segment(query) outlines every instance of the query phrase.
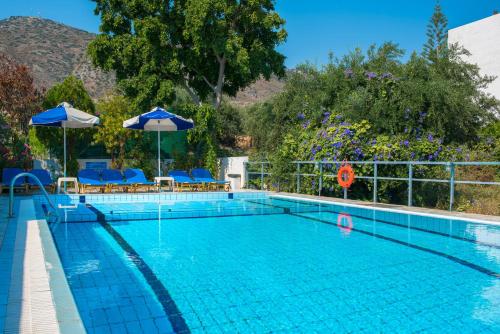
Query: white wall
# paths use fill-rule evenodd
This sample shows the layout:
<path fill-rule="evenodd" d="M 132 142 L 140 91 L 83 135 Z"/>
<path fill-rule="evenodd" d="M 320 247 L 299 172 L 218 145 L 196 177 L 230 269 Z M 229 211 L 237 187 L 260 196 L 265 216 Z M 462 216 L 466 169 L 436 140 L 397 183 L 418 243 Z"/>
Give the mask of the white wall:
<path fill-rule="evenodd" d="M 471 56 L 466 59 L 468 62 L 476 64 L 480 67 L 482 74 L 499 77 L 485 90 L 500 100 L 500 13 L 478 21 L 449 30 L 448 35 L 448 40 L 449 44 L 457 43 L 462 46 L 470 52 Z"/>
<path fill-rule="evenodd" d="M 244 163 L 248 161 L 248 155 L 243 157 L 229 157 L 219 158 L 220 169 L 220 173 L 219 177 L 220 179 L 229 180 L 228 174 L 237 174 L 241 175 L 241 183 L 240 188 L 244 188 L 243 187 L 246 181 L 245 174 Z"/>

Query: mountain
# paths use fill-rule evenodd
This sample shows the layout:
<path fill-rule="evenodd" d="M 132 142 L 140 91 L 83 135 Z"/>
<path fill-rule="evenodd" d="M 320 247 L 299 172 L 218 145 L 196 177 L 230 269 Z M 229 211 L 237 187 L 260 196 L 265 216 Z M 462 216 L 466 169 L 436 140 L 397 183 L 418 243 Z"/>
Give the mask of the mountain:
<path fill-rule="evenodd" d="M 269 81 L 263 79 L 257 80 L 257 81 L 238 93 L 235 98 L 230 98 L 230 103 L 236 106 L 241 107 L 245 107 L 253 105 L 253 104 L 265 101 L 269 99 L 275 95 L 283 91 L 285 83 L 284 80 L 281 80 L 274 76 L 272 76 Z"/>
<path fill-rule="evenodd" d="M 56 83 L 63 81 L 65 77 L 72 74 L 81 79 L 92 97 L 97 98 L 114 86 L 115 80 L 113 74 L 104 72 L 93 68 L 86 54 L 87 45 L 94 39 L 96 35 L 55 22 L 51 20 L 34 17 L 21 17 L 17 16 L 0 21 L 0 52 L 8 55 L 19 63 L 23 63 L 30 67 L 36 84 L 40 87 L 49 88 Z"/>
<path fill-rule="evenodd" d="M 53 85 L 64 80 L 68 75 L 72 74 L 81 79 L 92 97 L 97 99 L 115 86 L 115 76 L 111 73 L 106 73 L 93 67 L 86 53 L 87 46 L 95 38 L 94 34 L 43 18 L 15 16 L 0 21 L 0 53 L 4 53 L 18 62 L 30 67 L 37 87 L 49 88 Z M 257 102 L 263 101 L 282 90 L 284 83 L 276 78 L 272 77 L 270 81 L 260 80 L 243 90 L 234 98 L 229 99 L 233 105 L 242 107 L 251 105 Z"/>

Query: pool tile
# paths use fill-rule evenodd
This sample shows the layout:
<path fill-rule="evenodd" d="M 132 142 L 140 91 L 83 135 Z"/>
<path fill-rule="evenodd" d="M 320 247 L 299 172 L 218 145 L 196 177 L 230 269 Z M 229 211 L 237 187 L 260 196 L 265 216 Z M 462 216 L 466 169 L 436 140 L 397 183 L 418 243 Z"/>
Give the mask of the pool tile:
<path fill-rule="evenodd" d="M 152 218 L 157 220 L 109 221 L 110 225 L 129 243 L 168 290 L 182 316 L 168 318 L 135 266 L 139 262 L 124 253 L 98 224 L 88 223 L 68 224 L 68 238 L 61 228 L 56 234 L 57 243 L 70 245 L 62 259 L 72 276 L 70 280 L 79 307 L 85 313 L 93 304 L 78 300 L 94 300 L 105 309 L 106 321 L 85 314 L 84 322 L 90 326 L 89 332 L 113 330 L 113 324 L 124 324 L 129 333 L 142 330 L 168 332 L 177 321 L 185 321 L 192 332 L 259 333 L 263 332 L 304 333 L 345 332 L 431 332 L 435 329 L 466 332 L 486 332 L 500 327 L 490 310 L 498 305 L 484 297 L 481 292 L 493 288 L 491 277 L 445 258 L 404 245 L 410 242 L 433 251 L 446 252 L 495 271 L 499 262 L 474 243 L 478 237 L 470 231 L 473 226 L 480 233 L 498 233 L 490 227 L 454 223 L 450 232 L 449 225 L 433 220 L 421 220 L 356 208 L 350 209 L 355 230 L 348 233 L 337 226 L 338 211 L 347 209 L 339 206 L 317 206 L 259 198 L 252 194 L 235 193 L 231 208 L 213 207 L 213 211 L 206 213 L 206 198 L 222 198 L 228 194 L 161 194 L 162 200 L 193 198 L 198 203 L 176 202 L 175 208 L 184 206 L 194 212 L 164 212 L 170 219 L 158 220 L 158 207 L 150 206 L 152 212 L 143 212 L 150 204 L 117 202 L 111 206 L 101 199 L 100 209 L 134 207 L 137 212 L 124 213 L 132 219 Z M 223 215 L 247 213 L 249 208 L 265 215 L 208 218 L 220 211 Z M 463 307 L 483 313 L 473 319 L 463 315 Z M 290 211 L 299 213 L 300 217 L 283 214 L 283 210 L 269 205 L 286 206 Z M 471 240 L 443 237 L 444 233 Z M 106 306 L 116 304 L 115 311 L 107 311 Z M 201 215 L 205 218 L 179 218 Z M 242 198 L 253 198 L 243 204 Z M 143 200 L 139 195 L 130 200 Z M 451 320 L 455 325 L 446 328 Z M 98 287 L 99 294 L 91 292 Z M 374 223 L 373 215 L 380 219 Z M 387 238 L 402 242 L 395 243 Z"/>

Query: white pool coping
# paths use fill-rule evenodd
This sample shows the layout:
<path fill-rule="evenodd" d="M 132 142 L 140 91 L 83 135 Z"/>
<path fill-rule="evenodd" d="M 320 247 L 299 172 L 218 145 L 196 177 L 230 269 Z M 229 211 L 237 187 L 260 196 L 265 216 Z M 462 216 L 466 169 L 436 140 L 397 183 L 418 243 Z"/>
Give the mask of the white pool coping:
<path fill-rule="evenodd" d="M 413 215 L 436 218 L 449 220 L 453 220 L 490 225 L 500 226 L 500 217 L 494 216 L 488 217 L 488 220 L 479 218 L 474 218 L 472 213 L 464 217 L 457 216 L 456 213 L 450 214 L 446 211 L 439 213 L 432 213 L 420 212 L 415 209 L 422 209 L 405 206 L 404 209 L 398 209 L 385 207 L 377 206 L 372 203 L 352 203 L 347 200 L 341 200 L 334 198 L 323 199 L 320 197 L 312 195 L 306 195 L 287 193 L 288 194 L 278 193 L 270 193 L 271 196 L 277 198 L 285 198 L 289 199 L 291 198 L 302 201 L 313 202 L 341 206 L 361 208 L 367 210 L 371 210 Z"/>
<path fill-rule="evenodd" d="M 13 252 L 11 277 L 5 322 L 4 333 L 50 333 L 77 334 L 86 332 L 64 274 L 60 260 L 46 220 L 36 220 L 34 204 L 32 198 L 21 198 L 18 202 L 16 220 L 8 223 L 16 223 L 16 238 Z"/>

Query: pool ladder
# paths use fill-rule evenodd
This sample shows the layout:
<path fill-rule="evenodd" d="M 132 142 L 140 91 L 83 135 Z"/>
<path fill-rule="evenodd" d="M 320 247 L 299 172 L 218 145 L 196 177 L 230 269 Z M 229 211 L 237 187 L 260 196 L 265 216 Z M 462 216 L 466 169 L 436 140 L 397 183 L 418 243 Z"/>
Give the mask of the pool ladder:
<path fill-rule="evenodd" d="M 44 195 L 48 203 L 53 210 L 54 211 L 48 211 L 47 215 L 47 219 L 50 223 L 53 216 L 58 220 L 59 216 L 56 208 L 52 202 L 45 188 L 37 177 L 33 174 L 24 172 L 17 175 L 13 178 L 10 185 L 9 196 L 9 218 L 14 217 L 13 206 L 14 208 L 14 187 L 15 183 L 19 178 L 23 177 L 27 177 L 33 179 L 37 184 Z"/>

